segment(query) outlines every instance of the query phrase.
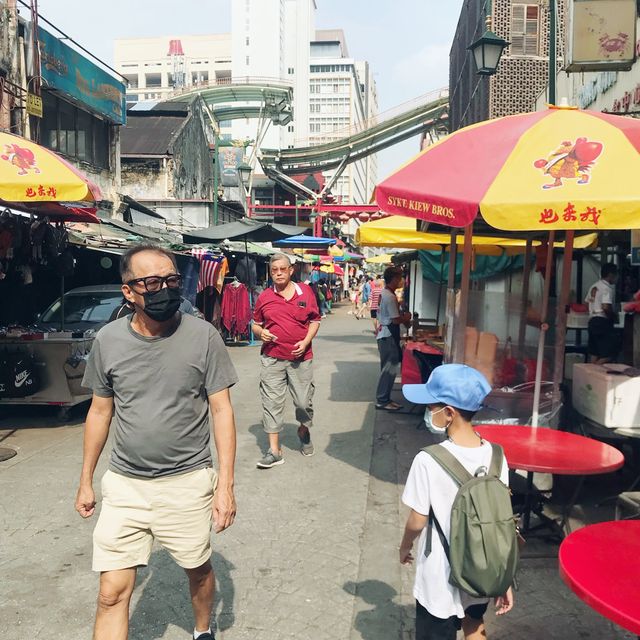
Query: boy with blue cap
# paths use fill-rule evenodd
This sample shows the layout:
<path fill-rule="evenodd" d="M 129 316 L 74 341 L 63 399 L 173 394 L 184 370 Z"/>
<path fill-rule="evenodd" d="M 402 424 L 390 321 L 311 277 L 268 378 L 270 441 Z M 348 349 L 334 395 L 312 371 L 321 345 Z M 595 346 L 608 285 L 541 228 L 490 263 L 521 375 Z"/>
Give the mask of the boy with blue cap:
<path fill-rule="evenodd" d="M 413 563 L 412 547 L 416 538 L 422 534 L 419 545 L 414 590 L 416 601 L 416 640 L 455 640 L 458 629 L 462 628 L 466 640 L 486 639 L 483 617 L 487 609 L 489 598 L 475 598 L 449 583 L 450 569 L 447 554 L 439 536 L 431 536 L 430 551 L 425 553 L 427 543 L 426 526 L 431 512 L 441 528 L 446 540 L 450 540 L 450 525 L 452 506 L 459 487 L 450 476 L 428 453 L 421 450 L 414 459 L 402 498 L 403 502 L 411 509 L 399 551 L 401 564 Z M 491 388 L 485 377 L 477 370 L 462 364 L 447 364 L 434 369 L 427 384 L 403 385 L 403 394 L 411 403 L 427 405 L 425 420 L 432 431 L 446 434 L 446 440 L 442 444 L 472 476 L 486 474 L 491 465 L 492 447 L 477 434 L 471 422 L 476 412 L 482 408 L 483 403 Z M 510 587 L 504 595 L 495 599 L 497 616 L 507 613 L 513 607 L 513 595 Z M 500 478 L 504 484 L 508 484 L 508 463 L 503 459 Z"/>

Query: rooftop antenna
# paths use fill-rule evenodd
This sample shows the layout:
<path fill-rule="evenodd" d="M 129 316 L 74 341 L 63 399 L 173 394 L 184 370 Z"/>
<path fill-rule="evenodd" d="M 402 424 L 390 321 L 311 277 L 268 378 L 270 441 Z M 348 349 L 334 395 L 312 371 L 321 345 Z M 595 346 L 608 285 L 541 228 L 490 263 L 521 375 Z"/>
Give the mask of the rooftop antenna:
<path fill-rule="evenodd" d="M 169 50 L 167 55 L 171 58 L 173 65 L 172 75 L 173 79 L 173 89 L 176 90 L 184 88 L 185 84 L 185 57 L 182 45 L 181 40 L 177 39 L 172 39 L 169 43 Z"/>

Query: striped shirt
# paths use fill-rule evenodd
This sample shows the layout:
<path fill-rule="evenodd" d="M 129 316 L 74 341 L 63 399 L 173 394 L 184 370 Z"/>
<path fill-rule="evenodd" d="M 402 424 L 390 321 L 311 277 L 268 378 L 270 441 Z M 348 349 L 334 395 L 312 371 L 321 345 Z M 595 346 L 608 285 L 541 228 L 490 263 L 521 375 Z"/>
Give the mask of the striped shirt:
<path fill-rule="evenodd" d="M 373 310 L 379 310 L 380 298 L 382 291 L 382 287 L 374 287 L 371 294 L 370 299 L 370 308 L 373 312 Z"/>

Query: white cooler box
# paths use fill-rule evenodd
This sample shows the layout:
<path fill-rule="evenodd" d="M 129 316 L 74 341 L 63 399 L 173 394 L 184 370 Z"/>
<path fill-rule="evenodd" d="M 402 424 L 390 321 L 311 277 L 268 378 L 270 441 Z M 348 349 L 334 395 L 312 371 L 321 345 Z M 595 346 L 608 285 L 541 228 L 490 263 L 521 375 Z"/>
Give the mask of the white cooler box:
<path fill-rule="evenodd" d="M 574 364 L 573 369 L 572 399 L 574 408 L 585 417 L 607 428 L 629 428 L 640 427 L 640 377 L 630 377 L 621 372 L 629 369 L 628 365 L 620 364 L 608 364 L 604 365 L 588 364 Z"/>

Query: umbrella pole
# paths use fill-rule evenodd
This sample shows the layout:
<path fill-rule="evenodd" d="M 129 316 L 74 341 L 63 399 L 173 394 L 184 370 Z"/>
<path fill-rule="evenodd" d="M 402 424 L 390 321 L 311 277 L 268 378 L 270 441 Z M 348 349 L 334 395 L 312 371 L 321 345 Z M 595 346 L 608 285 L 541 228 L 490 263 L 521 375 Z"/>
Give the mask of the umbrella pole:
<path fill-rule="evenodd" d="M 445 250 L 443 245 L 441 248 L 440 272 L 440 276 L 438 286 L 438 297 L 437 301 L 436 322 L 437 327 L 440 325 L 441 299 L 443 285 L 443 281 L 445 260 Z"/>
<path fill-rule="evenodd" d="M 65 278 L 63 274 L 60 279 L 60 283 L 61 289 L 60 288 L 61 302 L 60 311 L 61 315 L 60 326 L 60 331 L 65 331 L 65 296 L 64 298 L 65 290 Z"/>
<path fill-rule="evenodd" d="M 472 243 L 473 235 L 473 229 L 471 224 L 464 229 L 464 235 L 463 262 L 460 289 L 459 316 L 457 319 L 455 331 L 456 337 L 454 343 L 454 353 L 453 362 L 464 363 L 467 321 L 468 319 L 468 308 L 470 276 L 473 247 Z"/>
<path fill-rule="evenodd" d="M 527 312 L 529 301 L 530 280 L 532 249 L 532 239 L 528 238 L 526 244 L 522 288 L 521 311 L 520 323 L 518 341 L 518 358 L 522 359 L 526 334 L 527 318 Z"/>
<path fill-rule="evenodd" d="M 556 338 L 553 383 L 554 396 L 559 389 L 563 379 L 564 371 L 564 360 L 566 337 L 567 315 L 567 306 L 569 302 L 573 256 L 574 231 L 567 231 L 566 235 L 563 262 L 563 269 L 560 295 L 558 299 L 556 326 Z"/>
<path fill-rule="evenodd" d="M 448 278 L 447 286 L 446 309 L 445 313 L 446 321 L 445 356 L 445 362 L 452 362 L 453 352 L 453 337 L 455 329 L 456 319 L 455 315 L 456 303 L 455 287 L 456 283 L 457 245 L 457 229 L 452 227 L 451 231 Z"/>
<path fill-rule="evenodd" d="M 533 402 L 532 421 L 532 426 L 537 427 L 539 423 L 539 412 L 542 376 L 542 369 L 544 358 L 544 352 L 546 333 L 546 328 L 541 326 L 538 344 L 536 371 Z M 553 264 L 553 260 L 555 237 L 555 231 L 550 231 L 549 233 L 544 288 L 542 307 L 540 318 L 541 325 L 546 325 L 551 281 L 551 271 Z"/>

